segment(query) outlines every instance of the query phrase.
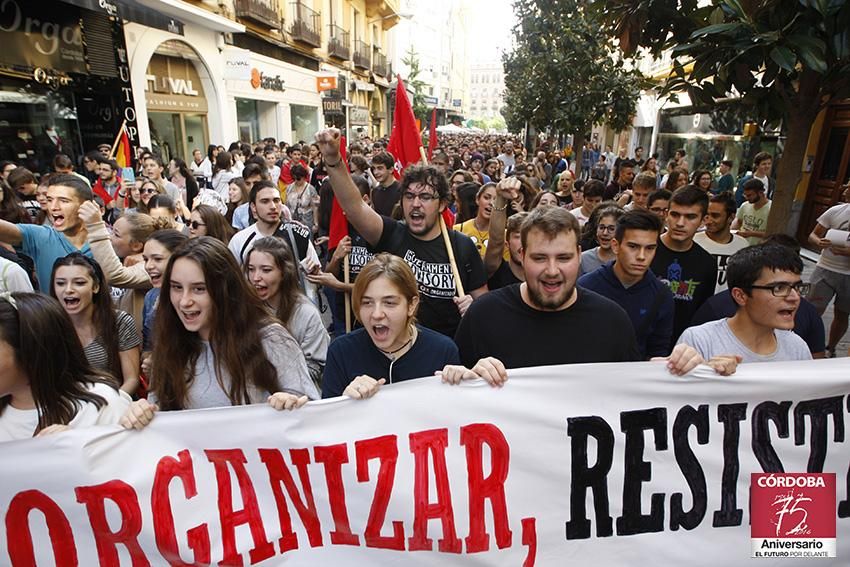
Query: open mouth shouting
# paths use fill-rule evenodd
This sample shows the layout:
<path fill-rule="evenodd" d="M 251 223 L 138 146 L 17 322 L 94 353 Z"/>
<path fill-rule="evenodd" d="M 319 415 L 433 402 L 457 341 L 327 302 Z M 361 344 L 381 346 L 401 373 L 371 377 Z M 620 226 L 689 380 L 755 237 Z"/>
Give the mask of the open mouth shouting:
<path fill-rule="evenodd" d="M 76 311 L 79 307 L 81 303 L 80 298 L 75 296 L 65 296 L 62 300 L 63 304 L 67 311 Z"/>

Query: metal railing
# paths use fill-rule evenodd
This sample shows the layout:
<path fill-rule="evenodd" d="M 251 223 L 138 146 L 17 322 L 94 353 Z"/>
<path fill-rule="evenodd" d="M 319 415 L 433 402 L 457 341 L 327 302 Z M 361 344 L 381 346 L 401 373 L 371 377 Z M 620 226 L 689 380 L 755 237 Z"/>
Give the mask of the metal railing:
<path fill-rule="evenodd" d="M 347 61 L 351 57 L 350 38 L 349 32 L 337 25 L 331 24 L 329 27 L 330 31 L 330 35 L 328 47 L 328 53 L 330 56 L 339 58 Z"/>
<path fill-rule="evenodd" d="M 234 0 L 235 13 L 238 18 L 252 21 L 270 29 L 279 27 L 281 20 L 281 14 L 279 10 L 279 4 L 277 0 Z"/>
<path fill-rule="evenodd" d="M 373 52 L 372 69 L 374 73 L 382 77 L 387 77 L 389 69 L 387 59 L 385 55 L 381 52 L 379 48 L 374 48 Z"/>
<path fill-rule="evenodd" d="M 355 46 L 353 54 L 353 59 L 355 66 L 364 69 L 371 69 L 370 56 L 370 46 L 361 40 L 355 41 Z"/>
<path fill-rule="evenodd" d="M 292 2 L 293 10 L 293 18 L 289 30 L 294 40 L 303 42 L 315 47 L 321 47 L 321 33 L 320 14 L 300 1 Z"/>

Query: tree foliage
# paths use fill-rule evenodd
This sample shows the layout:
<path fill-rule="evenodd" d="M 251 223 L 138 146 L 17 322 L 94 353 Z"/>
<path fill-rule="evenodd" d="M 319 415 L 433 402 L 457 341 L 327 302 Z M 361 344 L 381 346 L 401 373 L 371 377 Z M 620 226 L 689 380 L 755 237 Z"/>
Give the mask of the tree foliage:
<path fill-rule="evenodd" d="M 728 97 L 740 97 L 742 102 L 755 108 L 762 123 L 783 123 L 786 137 L 783 155 L 776 172 L 777 184 L 768 231 L 779 231 L 786 228 L 796 187 L 801 177 L 801 167 L 810 131 L 819 112 L 832 101 L 850 96 L 850 3 L 845 0 L 715 0 L 709 5 L 698 7 L 696 0 L 619 0 L 611 1 L 593 0 L 592 7 L 608 35 L 619 39 L 622 49 L 631 52 L 644 47 L 657 54 L 669 48 L 675 58 L 672 72 L 662 89 L 663 93 L 687 92 L 694 103 L 711 104 Z M 661 4 L 671 4 L 665 12 Z"/>
<path fill-rule="evenodd" d="M 578 145 L 594 124 L 606 124 L 619 132 L 631 124 L 643 82 L 642 76 L 628 66 L 612 43 L 599 32 L 599 26 L 581 0 L 515 0 L 514 9 L 518 19 L 513 31 L 515 41 L 514 50 L 503 56 L 507 103 L 504 115 L 510 129 L 517 130 L 526 122 L 539 130 L 550 128 L 575 135 Z"/>
<path fill-rule="evenodd" d="M 424 122 L 429 114 L 429 110 L 425 103 L 425 96 L 424 92 L 425 82 L 418 78 L 421 72 L 419 57 L 414 47 L 411 44 L 402 61 L 409 69 L 408 77 L 406 79 L 406 85 L 413 89 L 414 94 L 412 102 L 413 111 L 416 118 L 420 119 Z"/>

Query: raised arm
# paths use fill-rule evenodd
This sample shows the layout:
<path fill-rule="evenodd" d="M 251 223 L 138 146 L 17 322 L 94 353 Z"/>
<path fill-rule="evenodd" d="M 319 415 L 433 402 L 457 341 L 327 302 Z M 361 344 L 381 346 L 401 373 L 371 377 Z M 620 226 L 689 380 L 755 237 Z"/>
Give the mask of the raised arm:
<path fill-rule="evenodd" d="M 0 242 L 12 245 L 17 245 L 21 243 L 22 239 L 22 234 L 19 228 L 16 224 L 4 220 L 0 220 Z"/>
<path fill-rule="evenodd" d="M 96 204 L 92 200 L 81 204 L 78 215 L 86 225 L 88 233 L 88 241 L 94 258 L 102 268 L 109 284 L 115 287 L 135 289 L 148 289 L 152 287 L 149 275 L 145 271 L 143 262 L 129 267 L 124 267 L 114 250 L 111 243 L 105 226 L 100 217 L 100 212 Z"/>
<path fill-rule="evenodd" d="M 492 207 L 489 227 L 488 244 L 484 259 L 485 268 L 489 278 L 496 272 L 503 261 L 507 212 L 507 208 L 516 196 L 521 184 L 516 177 L 508 177 L 499 182 L 497 186 L 497 195 Z"/>
<path fill-rule="evenodd" d="M 383 221 L 380 215 L 372 209 L 363 201 L 359 192 L 341 158 L 340 151 L 341 136 L 339 130 L 333 128 L 320 131 L 315 137 L 323 157 L 330 179 L 331 187 L 335 196 L 346 215 L 348 220 L 355 228 L 371 245 L 375 245 L 380 238 L 383 230 Z"/>

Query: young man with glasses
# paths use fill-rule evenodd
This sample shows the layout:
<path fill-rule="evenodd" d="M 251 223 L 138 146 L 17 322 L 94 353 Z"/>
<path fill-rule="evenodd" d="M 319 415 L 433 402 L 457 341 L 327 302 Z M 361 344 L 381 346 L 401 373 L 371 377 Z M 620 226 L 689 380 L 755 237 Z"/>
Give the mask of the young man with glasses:
<path fill-rule="evenodd" d="M 327 169 L 334 194 L 352 226 L 376 252 L 388 252 L 403 258 L 411 267 L 418 281 L 421 299 L 417 317 L 421 325 L 453 337 L 462 316 L 474 299 L 486 293 L 486 273 L 480 256 L 471 238 L 457 231 L 449 231 L 449 237 L 464 290 L 468 295 L 462 298 L 456 297 L 456 287 L 444 239 L 441 234 L 440 217 L 448 204 L 449 190 L 447 179 L 433 166 L 410 166 L 405 172 L 400 188 L 404 223 L 380 215 L 364 202 L 346 167 L 340 161 L 340 132 L 334 128 L 319 132 L 316 136 Z"/>
<path fill-rule="evenodd" d="M 803 267 L 801 258 L 787 247 L 773 242 L 768 242 L 743 249 L 731 256 L 727 264 L 727 277 L 729 290 L 738 308 L 734 316 L 686 329 L 678 341 L 693 346 L 705 358 L 727 355 L 737 356 L 743 363 L 752 362 L 811 360 L 812 355 L 805 341 L 794 332 L 795 316 L 802 298 L 809 290 L 809 284 L 801 282 Z"/>

